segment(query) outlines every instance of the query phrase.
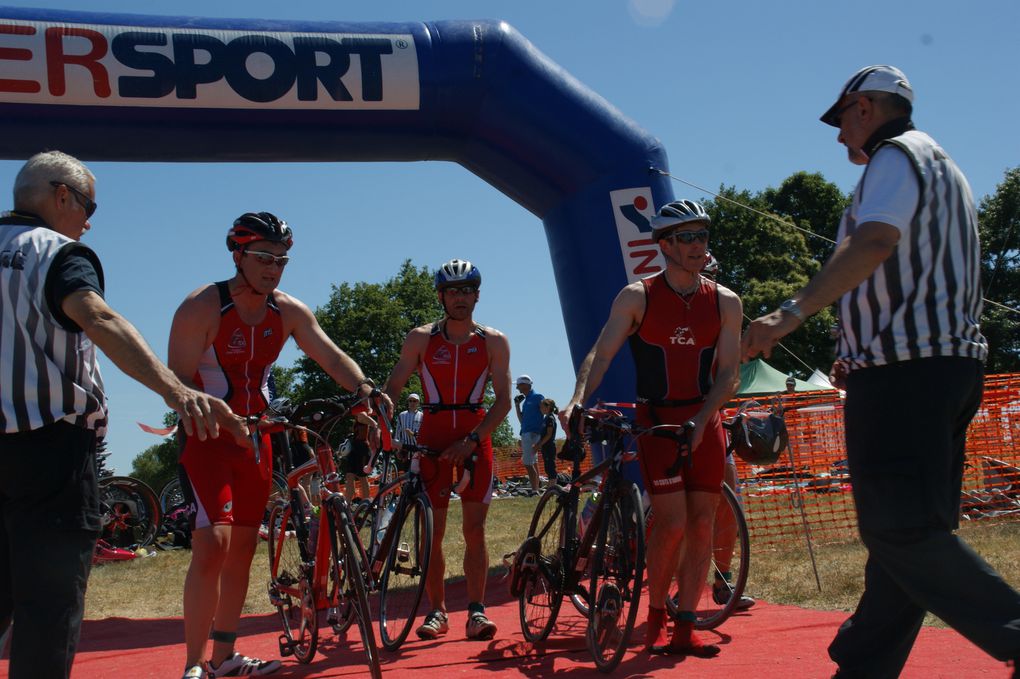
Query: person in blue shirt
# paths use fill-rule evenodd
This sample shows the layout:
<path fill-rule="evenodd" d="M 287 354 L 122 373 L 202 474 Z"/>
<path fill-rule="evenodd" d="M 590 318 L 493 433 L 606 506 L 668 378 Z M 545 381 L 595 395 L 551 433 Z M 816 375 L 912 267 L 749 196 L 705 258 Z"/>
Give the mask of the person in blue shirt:
<path fill-rule="evenodd" d="M 533 390 L 533 380 L 527 375 L 520 375 L 516 381 L 516 387 L 520 393 L 514 399 L 515 409 L 518 419 L 521 424 L 520 432 L 521 436 L 522 462 L 526 469 L 533 490 L 537 493 L 539 489 L 539 477 L 537 467 L 538 444 L 542 436 L 544 419 L 540 409 L 540 405 L 544 397 Z"/>

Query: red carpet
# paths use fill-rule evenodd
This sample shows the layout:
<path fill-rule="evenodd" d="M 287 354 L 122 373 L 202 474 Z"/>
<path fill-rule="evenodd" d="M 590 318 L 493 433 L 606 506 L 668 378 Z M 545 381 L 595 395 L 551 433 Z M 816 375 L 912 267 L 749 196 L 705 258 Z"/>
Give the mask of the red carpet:
<path fill-rule="evenodd" d="M 599 677 L 583 641 L 585 622 L 565 600 L 555 631 L 547 642 L 537 646 L 525 642 L 520 631 L 516 601 L 508 601 L 505 582 L 490 581 L 488 614 L 501 628 L 496 640 L 474 643 L 463 638 L 465 597 L 463 582 L 448 588 L 451 611 L 451 633 L 439 641 L 421 642 L 413 635 L 397 654 L 381 652 L 384 676 L 397 678 L 446 679 L 453 677 Z M 717 631 L 704 633 L 707 639 L 722 646 L 722 653 L 714 659 L 651 657 L 635 645 L 614 673 L 615 677 L 689 676 L 694 677 L 809 679 L 830 677 L 835 668 L 826 655 L 826 648 L 845 613 L 821 612 L 760 602 L 751 612 L 733 617 Z M 114 677 L 178 679 L 184 659 L 181 619 L 110 619 L 86 621 L 72 677 L 77 679 Z M 1010 671 L 951 630 L 924 628 L 902 676 L 917 679 L 986 677 L 998 679 L 1010 676 Z M 273 677 L 290 678 L 362 677 L 366 675 L 357 631 L 351 631 L 347 639 L 338 640 L 328 633 L 320 637 L 320 649 L 310 665 L 300 665 L 290 658 Z M 238 647 L 244 653 L 264 658 L 278 657 L 276 615 L 248 616 L 242 622 Z M 634 640 L 643 640 L 644 600 Z M 0 661 L 0 677 L 7 677 L 6 661 Z"/>

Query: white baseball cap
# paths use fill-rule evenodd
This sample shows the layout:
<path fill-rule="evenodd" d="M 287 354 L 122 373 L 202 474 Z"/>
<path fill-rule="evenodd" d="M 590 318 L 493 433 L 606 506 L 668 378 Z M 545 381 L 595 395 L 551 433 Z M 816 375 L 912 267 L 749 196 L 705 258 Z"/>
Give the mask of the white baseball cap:
<path fill-rule="evenodd" d="M 532 385 L 533 383 L 532 379 L 528 375 L 524 374 L 519 376 L 516 381 L 516 385 L 526 384 L 527 385 Z"/>
<path fill-rule="evenodd" d="M 410 393 L 407 398 L 407 400 L 415 400 L 420 401 L 420 396 L 416 393 Z"/>
<path fill-rule="evenodd" d="M 855 73 L 845 84 L 835 102 L 820 118 L 822 122 L 835 127 L 839 127 L 837 119 L 838 106 L 844 97 L 852 93 L 874 91 L 888 92 L 899 95 L 909 102 L 913 103 L 913 90 L 904 73 L 895 67 L 887 65 L 874 65 L 862 69 Z"/>

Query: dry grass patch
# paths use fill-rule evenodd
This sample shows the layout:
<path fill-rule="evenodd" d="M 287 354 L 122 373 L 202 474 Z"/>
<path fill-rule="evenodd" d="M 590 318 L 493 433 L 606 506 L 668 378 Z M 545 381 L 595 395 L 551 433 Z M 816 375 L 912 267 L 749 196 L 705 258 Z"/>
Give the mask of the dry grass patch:
<path fill-rule="evenodd" d="M 858 542 L 816 546 L 815 551 L 822 588 L 818 591 L 807 548 L 803 542 L 788 545 L 781 548 L 766 548 L 752 542 L 748 593 L 767 601 L 825 610 L 853 611 L 863 587 L 865 550 Z M 113 616 L 148 618 L 182 616 L 182 596 L 184 579 L 190 559 L 189 550 L 158 552 L 155 557 L 95 567 L 86 599 L 86 617 L 92 619 Z M 515 550 L 524 538 L 538 497 L 501 499 L 493 502 L 488 513 L 487 532 L 490 572 L 502 572 L 502 554 Z M 1020 522 L 996 524 L 965 524 L 959 534 L 994 566 L 1014 588 L 1020 588 L 1020 561 L 1017 557 Z M 464 545 L 460 528 L 462 517 L 460 503 L 455 502 L 449 507 L 447 531 L 444 542 L 448 583 L 462 578 Z M 266 543 L 261 542 L 253 562 L 245 613 L 272 613 L 266 592 L 268 572 Z M 941 621 L 929 615 L 926 624 L 941 626 Z"/>
<path fill-rule="evenodd" d="M 138 618 L 173 617 L 182 615 L 183 586 L 191 555 L 189 549 L 167 552 L 157 551 L 156 556 L 98 566 L 93 569 L 86 598 L 85 618 L 125 617 Z M 502 499 L 492 502 L 489 513 L 487 536 L 491 571 L 502 570 L 502 555 L 516 549 L 522 541 L 538 498 Z M 248 594 L 243 612 L 250 614 L 273 612 L 266 590 L 268 579 L 268 554 L 265 541 L 260 541 L 252 564 Z M 447 532 L 444 542 L 448 583 L 463 578 L 463 559 L 464 547 L 461 529 L 462 516 L 460 503 L 455 502 L 449 507 Z"/>

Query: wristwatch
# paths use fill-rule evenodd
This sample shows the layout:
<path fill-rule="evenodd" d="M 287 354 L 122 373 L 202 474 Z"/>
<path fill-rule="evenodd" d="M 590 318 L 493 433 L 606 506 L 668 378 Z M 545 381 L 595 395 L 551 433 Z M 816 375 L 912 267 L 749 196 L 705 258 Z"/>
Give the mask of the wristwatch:
<path fill-rule="evenodd" d="M 480 436 L 476 431 L 472 431 L 465 437 L 473 441 L 476 445 L 480 445 Z"/>
<path fill-rule="evenodd" d="M 791 298 L 784 301 L 779 305 L 779 310 L 784 313 L 788 313 L 796 318 L 800 322 L 804 321 L 805 317 L 797 301 Z"/>

